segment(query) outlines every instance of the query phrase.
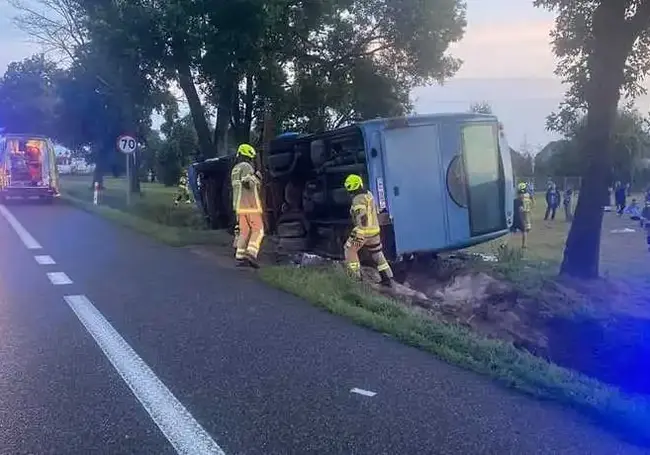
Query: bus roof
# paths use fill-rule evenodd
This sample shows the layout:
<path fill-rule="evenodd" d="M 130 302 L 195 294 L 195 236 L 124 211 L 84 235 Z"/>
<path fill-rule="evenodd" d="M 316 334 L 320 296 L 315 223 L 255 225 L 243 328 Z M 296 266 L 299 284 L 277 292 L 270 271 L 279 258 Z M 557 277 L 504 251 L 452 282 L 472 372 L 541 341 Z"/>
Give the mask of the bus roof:
<path fill-rule="evenodd" d="M 453 113 L 437 113 L 384 118 L 380 118 L 361 121 L 356 123 L 358 126 L 384 124 L 397 124 L 402 123 L 408 125 L 420 125 L 427 124 L 442 120 L 475 120 L 479 119 L 494 120 L 498 119 L 495 114 L 486 114 L 470 112 L 455 112 Z"/>

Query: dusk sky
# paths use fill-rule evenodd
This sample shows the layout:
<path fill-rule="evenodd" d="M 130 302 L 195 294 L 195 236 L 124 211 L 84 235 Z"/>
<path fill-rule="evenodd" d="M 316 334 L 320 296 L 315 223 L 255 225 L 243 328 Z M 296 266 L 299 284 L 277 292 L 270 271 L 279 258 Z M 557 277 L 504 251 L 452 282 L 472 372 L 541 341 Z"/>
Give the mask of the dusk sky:
<path fill-rule="evenodd" d="M 563 87 L 553 72 L 556 63 L 549 44 L 549 33 L 553 24 L 554 14 L 532 7 L 532 1 L 522 0 L 467 0 L 468 27 L 462 41 L 452 46 L 451 53 L 464 61 L 462 68 L 455 77 L 442 86 L 425 87 L 414 90 L 413 97 L 417 113 L 466 111 L 471 102 L 485 100 L 491 103 L 495 112 L 503 122 L 512 147 L 517 149 L 526 141 L 531 149 L 539 148 L 556 137 L 545 130 L 545 117 L 562 101 Z M 11 24 L 12 8 L 4 3 L 0 8 L 0 71 L 4 71 L 10 61 L 22 59 L 39 50 L 38 46 L 28 43 L 25 36 Z M 637 103 L 646 112 L 650 103 L 650 98 L 646 97 Z"/>

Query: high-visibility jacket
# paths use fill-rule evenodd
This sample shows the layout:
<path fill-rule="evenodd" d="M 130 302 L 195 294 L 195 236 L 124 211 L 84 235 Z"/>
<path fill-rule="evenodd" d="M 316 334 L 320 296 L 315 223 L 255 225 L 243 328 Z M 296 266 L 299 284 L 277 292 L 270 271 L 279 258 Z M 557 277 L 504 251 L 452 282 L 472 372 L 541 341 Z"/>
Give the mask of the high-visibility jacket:
<path fill-rule="evenodd" d="M 263 213 L 260 195 L 261 182 L 255 171 L 254 167 L 248 162 L 244 161 L 235 165 L 231 172 L 231 180 L 233 192 L 233 209 L 237 215 L 241 214 Z"/>
<path fill-rule="evenodd" d="M 186 169 L 184 169 L 181 174 L 178 185 L 179 187 L 187 189 L 188 187 L 189 180 L 188 175 L 188 173 Z"/>
<path fill-rule="evenodd" d="M 522 203 L 522 211 L 527 214 L 531 212 L 532 210 L 533 201 L 531 197 L 528 193 L 526 193 L 521 195 Z"/>
<path fill-rule="evenodd" d="M 526 230 L 530 230 L 532 227 L 532 222 L 531 217 L 532 207 L 534 202 L 529 193 L 525 193 L 520 195 L 521 205 L 520 209 L 522 214 L 520 214 L 522 227 Z"/>
<path fill-rule="evenodd" d="M 353 197 L 350 213 L 353 221 L 353 235 L 364 237 L 370 237 L 380 234 L 380 229 L 377 211 L 373 197 L 371 193 L 367 191 Z"/>

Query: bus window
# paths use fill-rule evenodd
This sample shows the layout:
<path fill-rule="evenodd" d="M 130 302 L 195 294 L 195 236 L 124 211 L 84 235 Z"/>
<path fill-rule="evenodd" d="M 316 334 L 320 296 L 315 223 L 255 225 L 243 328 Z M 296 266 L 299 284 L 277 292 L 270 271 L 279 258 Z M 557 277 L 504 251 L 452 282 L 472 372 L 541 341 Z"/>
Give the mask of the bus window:
<path fill-rule="evenodd" d="M 467 173 L 470 226 L 471 236 L 477 236 L 506 228 L 503 204 L 503 184 L 501 174 L 499 151 L 497 137 L 496 124 L 488 123 L 467 124 L 462 129 L 462 141 Z"/>

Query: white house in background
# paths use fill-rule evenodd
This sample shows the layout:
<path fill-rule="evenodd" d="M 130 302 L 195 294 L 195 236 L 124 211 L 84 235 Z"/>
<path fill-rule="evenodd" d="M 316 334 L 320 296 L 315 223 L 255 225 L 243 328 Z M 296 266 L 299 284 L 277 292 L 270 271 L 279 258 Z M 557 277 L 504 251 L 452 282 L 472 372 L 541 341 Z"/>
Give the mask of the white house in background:
<path fill-rule="evenodd" d="M 60 175 L 80 175 L 89 174 L 93 172 L 95 168 L 95 165 L 86 163 L 85 159 L 72 157 L 70 150 L 58 145 L 54 147 L 57 158 L 57 166 Z"/>

